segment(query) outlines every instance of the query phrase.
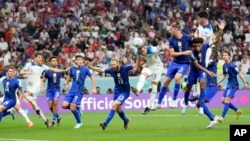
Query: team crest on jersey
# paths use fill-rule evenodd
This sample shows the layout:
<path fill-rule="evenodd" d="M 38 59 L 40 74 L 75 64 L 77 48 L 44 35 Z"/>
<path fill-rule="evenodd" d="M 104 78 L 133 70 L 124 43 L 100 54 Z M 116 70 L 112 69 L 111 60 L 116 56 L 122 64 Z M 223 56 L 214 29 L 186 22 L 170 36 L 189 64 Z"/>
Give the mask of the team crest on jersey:
<path fill-rule="evenodd" d="M 179 48 L 180 47 L 182 46 L 182 42 L 179 42 L 177 43 Z"/>
<path fill-rule="evenodd" d="M 225 67 L 225 72 L 228 73 L 228 69 L 226 68 Z"/>

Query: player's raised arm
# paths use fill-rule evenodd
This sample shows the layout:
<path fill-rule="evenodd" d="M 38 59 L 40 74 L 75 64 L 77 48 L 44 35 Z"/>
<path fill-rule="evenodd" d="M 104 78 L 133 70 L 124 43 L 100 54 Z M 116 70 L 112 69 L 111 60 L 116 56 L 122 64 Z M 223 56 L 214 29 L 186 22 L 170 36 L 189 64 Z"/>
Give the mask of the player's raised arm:
<path fill-rule="evenodd" d="M 213 39 L 212 44 L 215 44 L 219 42 L 221 38 L 222 34 L 223 36 L 223 31 L 226 25 L 226 21 L 223 20 L 219 23 L 218 28 L 219 26 L 219 31 L 217 33 L 215 38 Z"/>
<path fill-rule="evenodd" d="M 244 77 L 244 76 L 240 71 L 239 74 L 238 74 L 244 85 L 244 88 L 247 89 L 249 88 L 248 84 Z"/>
<path fill-rule="evenodd" d="M 42 95 L 43 94 L 45 94 L 45 88 L 44 90 L 46 79 L 47 81 L 46 75 L 45 77 L 46 73 L 45 75 L 46 72 L 44 71 L 41 76 L 41 82 L 40 87 Z"/>
<path fill-rule="evenodd" d="M 93 75 L 90 76 L 90 77 L 92 84 L 92 94 L 96 94 L 97 93 L 96 86 L 95 79 Z"/>
<path fill-rule="evenodd" d="M 214 77 L 216 76 L 216 74 L 208 70 L 200 65 L 197 60 L 196 60 L 192 62 L 196 68 L 197 68 L 207 73 L 209 76 Z"/>

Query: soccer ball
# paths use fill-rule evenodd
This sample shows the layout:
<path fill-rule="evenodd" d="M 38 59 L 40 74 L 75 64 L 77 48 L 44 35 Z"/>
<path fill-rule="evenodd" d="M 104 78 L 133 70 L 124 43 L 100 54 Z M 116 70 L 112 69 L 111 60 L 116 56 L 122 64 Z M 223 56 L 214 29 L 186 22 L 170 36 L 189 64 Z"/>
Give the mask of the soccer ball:
<path fill-rule="evenodd" d="M 144 42 L 142 38 L 137 38 L 139 37 L 135 38 L 134 38 L 132 42 L 132 45 L 136 47 L 136 48 L 140 48 L 140 47 L 144 46 Z"/>

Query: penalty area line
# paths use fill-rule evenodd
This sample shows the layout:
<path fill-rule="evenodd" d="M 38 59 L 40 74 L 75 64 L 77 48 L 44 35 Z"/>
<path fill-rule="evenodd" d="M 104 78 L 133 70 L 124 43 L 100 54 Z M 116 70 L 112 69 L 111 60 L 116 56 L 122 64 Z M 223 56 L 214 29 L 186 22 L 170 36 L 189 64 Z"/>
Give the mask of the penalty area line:
<path fill-rule="evenodd" d="M 151 114 L 143 115 L 133 115 L 127 114 L 128 116 L 137 117 L 145 116 L 156 117 L 185 117 L 186 116 L 195 117 L 199 116 L 197 117 L 207 116 L 205 115 L 197 115 L 199 114 L 195 115 L 180 115 L 182 114 L 178 115 L 149 115 Z M 249 118 L 250 116 L 246 115 L 241 115 L 240 118 Z M 235 117 L 235 115 L 226 115 L 230 117 Z"/>
<path fill-rule="evenodd" d="M 4 138 L 0 138 L 0 141 L 50 141 L 48 140 L 40 140 L 26 139 L 10 139 Z"/>

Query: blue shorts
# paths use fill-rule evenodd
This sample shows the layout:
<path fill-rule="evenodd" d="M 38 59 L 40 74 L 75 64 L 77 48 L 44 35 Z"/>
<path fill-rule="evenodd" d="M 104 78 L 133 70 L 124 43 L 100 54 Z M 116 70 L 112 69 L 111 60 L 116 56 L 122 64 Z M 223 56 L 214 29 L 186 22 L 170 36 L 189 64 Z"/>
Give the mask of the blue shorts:
<path fill-rule="evenodd" d="M 1 105 L 3 105 L 3 106 L 7 108 L 5 109 L 9 109 L 15 106 L 16 104 L 16 99 L 4 99 Z"/>
<path fill-rule="evenodd" d="M 207 86 L 205 90 L 205 98 L 206 102 L 209 102 L 215 95 L 218 91 L 218 86 Z"/>
<path fill-rule="evenodd" d="M 166 75 L 168 77 L 173 79 L 177 73 L 179 73 L 183 75 L 185 75 L 189 67 L 189 64 L 180 64 L 173 62 L 172 62 L 168 68 Z"/>
<path fill-rule="evenodd" d="M 75 94 L 69 93 L 65 95 L 64 101 L 67 101 L 69 103 L 73 103 L 77 105 L 81 104 L 81 99 L 82 101 L 83 94 Z"/>
<path fill-rule="evenodd" d="M 114 94 L 113 101 L 118 101 L 122 103 L 120 104 L 123 104 L 129 96 L 129 93 L 125 92 L 121 92 L 117 93 L 115 92 Z"/>
<path fill-rule="evenodd" d="M 206 79 L 206 73 L 202 71 L 190 71 L 188 77 L 188 81 L 187 86 L 191 87 L 192 86 L 197 83 L 197 79 L 199 81 L 202 79 Z"/>
<path fill-rule="evenodd" d="M 46 97 L 47 95 L 47 101 L 51 101 L 57 98 L 58 99 L 60 95 L 60 89 L 56 89 L 52 91 L 47 91 Z"/>
<path fill-rule="evenodd" d="M 223 97 L 228 97 L 232 99 L 233 97 L 234 99 L 235 93 L 237 89 L 233 88 L 227 88 L 224 90 Z"/>

